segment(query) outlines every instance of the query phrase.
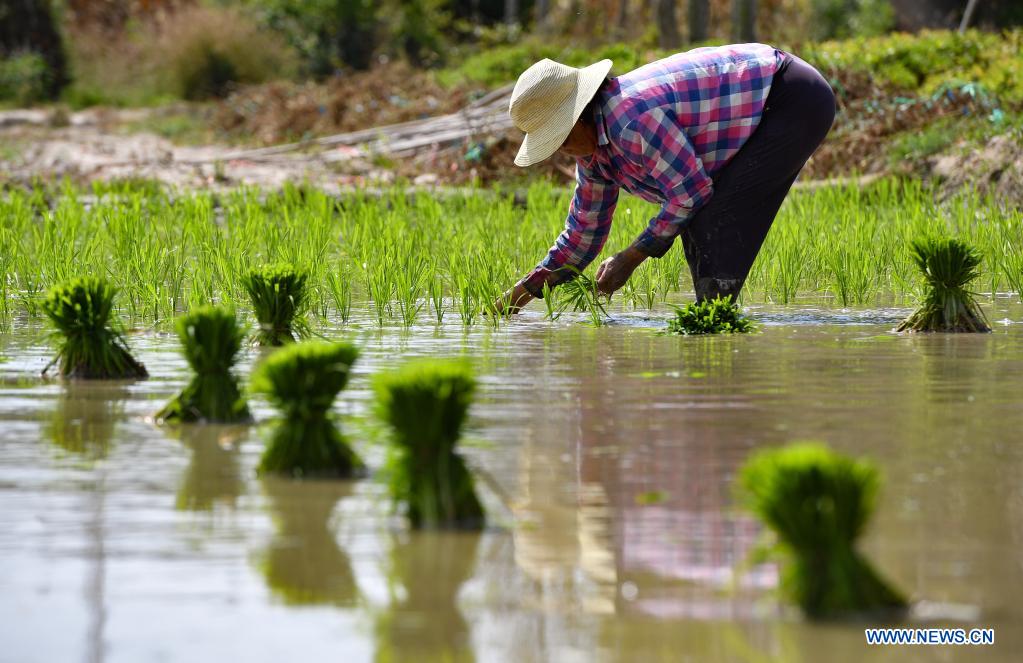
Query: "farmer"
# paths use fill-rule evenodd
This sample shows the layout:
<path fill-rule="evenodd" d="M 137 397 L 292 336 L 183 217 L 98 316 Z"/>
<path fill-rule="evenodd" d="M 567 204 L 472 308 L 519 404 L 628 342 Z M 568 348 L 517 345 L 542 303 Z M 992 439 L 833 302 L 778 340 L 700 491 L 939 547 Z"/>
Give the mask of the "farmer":
<path fill-rule="evenodd" d="M 607 239 L 620 189 L 662 206 L 631 246 L 602 262 L 596 273 L 597 289 L 608 295 L 622 287 L 636 268 L 649 257 L 662 257 L 680 235 L 698 299 L 738 295 L 782 202 L 800 170 L 831 128 L 835 112 L 835 94 L 820 73 L 797 56 L 756 43 L 696 49 L 660 60 L 621 76 L 608 78 L 612 62 L 608 59 L 578 70 L 545 58 L 521 74 L 510 99 L 510 115 L 515 125 L 526 134 L 514 162 L 524 167 L 543 161 L 558 151 L 576 158 L 576 187 L 564 230 L 544 260 L 495 303 L 499 311 L 515 312 L 534 298 L 542 297 L 544 285 L 552 287 L 569 280 L 593 261 Z"/>

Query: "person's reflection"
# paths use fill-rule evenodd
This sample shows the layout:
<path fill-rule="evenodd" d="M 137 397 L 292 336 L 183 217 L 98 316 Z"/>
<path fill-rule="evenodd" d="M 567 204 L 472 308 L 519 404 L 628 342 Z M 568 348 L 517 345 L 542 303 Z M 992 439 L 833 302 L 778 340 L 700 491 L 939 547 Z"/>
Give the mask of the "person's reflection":
<path fill-rule="evenodd" d="M 184 474 L 178 493 L 176 504 L 178 509 L 193 511 L 211 511 L 218 503 L 233 509 L 237 499 L 244 493 L 244 483 L 240 475 L 238 443 L 248 430 L 245 426 L 183 424 L 169 428 L 168 434 L 181 440 L 192 452 L 191 460 Z"/>
<path fill-rule="evenodd" d="M 463 584 L 474 574 L 480 533 L 459 531 L 420 531 L 394 535 L 390 551 L 388 575 L 390 599 L 388 608 L 378 616 L 376 627 L 377 649 L 375 659 L 378 663 L 396 663 L 405 661 L 470 663 L 475 660 L 471 645 L 469 628 L 457 605 L 459 593 Z"/>
<path fill-rule="evenodd" d="M 571 596 L 561 596 L 591 614 L 631 611 L 666 617 L 721 618 L 743 609 L 744 599 L 722 595 L 760 533 L 755 521 L 733 510 L 732 479 L 752 446 L 777 439 L 773 418 L 748 392 L 746 373 L 765 370 L 741 338 L 676 338 L 628 331 L 602 334 L 598 342 L 564 349 L 586 377 L 553 393 L 536 393 L 534 401 L 558 405 L 547 410 L 541 429 L 529 428 L 534 443 L 523 445 L 523 452 L 536 457 L 520 463 L 523 472 L 518 500 L 532 521 L 516 531 L 516 560 L 532 578 L 554 573 L 567 578 L 586 578 L 584 586 L 573 580 Z M 766 570 L 744 582 L 771 583 L 774 577 Z M 560 511 L 567 507 L 575 511 L 575 520 Z"/>
<path fill-rule="evenodd" d="M 117 423 L 123 412 L 123 404 L 129 394 L 123 383 L 106 381 L 86 383 L 79 381 L 68 381 L 62 384 L 52 415 L 44 427 L 44 437 L 65 452 L 91 460 L 99 460 L 108 456 Z"/>
<path fill-rule="evenodd" d="M 350 495 L 352 491 L 351 483 L 346 481 L 298 481 L 284 478 L 264 477 L 261 482 L 269 501 L 277 531 L 269 547 L 257 561 L 271 590 L 288 604 L 323 604 L 352 607 L 360 599 L 348 556 L 339 545 L 330 519 L 339 500 Z"/>

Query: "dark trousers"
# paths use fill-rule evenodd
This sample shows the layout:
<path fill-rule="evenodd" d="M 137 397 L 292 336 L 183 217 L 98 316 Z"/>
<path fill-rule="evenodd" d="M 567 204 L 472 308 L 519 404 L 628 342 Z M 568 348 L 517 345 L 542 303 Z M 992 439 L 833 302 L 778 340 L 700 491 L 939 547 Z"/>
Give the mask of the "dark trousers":
<path fill-rule="evenodd" d="M 788 53 L 774 77 L 761 120 L 754 132 L 726 166 L 713 177 L 714 193 L 710 201 L 695 214 L 681 234 L 685 254 L 692 274 L 697 300 L 721 296 L 736 297 L 741 289 L 778 211 L 790 188 L 804 164 L 825 138 L 833 122 L 836 109 L 834 93 L 822 75 L 805 61 Z"/>

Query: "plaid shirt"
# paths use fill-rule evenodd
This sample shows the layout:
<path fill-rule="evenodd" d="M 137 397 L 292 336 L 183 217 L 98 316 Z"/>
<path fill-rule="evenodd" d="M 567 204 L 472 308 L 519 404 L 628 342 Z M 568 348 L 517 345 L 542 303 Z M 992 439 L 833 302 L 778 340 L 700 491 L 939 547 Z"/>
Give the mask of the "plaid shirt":
<path fill-rule="evenodd" d="M 597 257 L 608 235 L 620 188 L 662 207 L 637 240 L 637 249 L 656 258 L 664 254 L 692 216 L 713 194 L 713 176 L 729 161 L 751 135 L 759 123 L 774 74 L 785 53 L 759 43 L 695 49 L 674 55 L 607 81 L 597 94 L 595 113 L 598 146 L 593 155 L 577 160 L 577 184 L 564 230 L 544 260 L 520 282 L 535 296 L 541 296 L 544 283 L 553 286 L 569 280 Z"/>

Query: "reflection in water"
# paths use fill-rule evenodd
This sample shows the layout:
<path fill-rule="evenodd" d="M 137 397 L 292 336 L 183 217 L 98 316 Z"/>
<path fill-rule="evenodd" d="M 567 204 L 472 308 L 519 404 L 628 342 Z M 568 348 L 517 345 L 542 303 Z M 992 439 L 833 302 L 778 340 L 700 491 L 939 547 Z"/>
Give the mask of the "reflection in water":
<path fill-rule="evenodd" d="M 444 355 L 463 347 L 481 364 L 481 394 L 473 409 L 474 436 L 487 442 L 467 451 L 506 493 L 516 516 L 509 531 L 487 531 L 479 542 L 466 533 L 397 534 L 363 488 L 349 500 L 342 484 L 264 480 L 260 500 L 241 492 L 253 455 L 210 439 L 151 445 L 154 430 L 138 420 L 152 409 L 154 382 L 111 394 L 109 386 L 37 383 L 7 389 L 0 399 L 0 534 L 0 591 L 7 657 L 13 660 L 199 660 L 211 652 L 233 652 L 248 659 L 372 660 L 587 661 L 679 660 L 748 663 L 921 663 L 935 659 L 1017 661 L 1022 647 L 1023 450 L 1019 376 L 1023 374 L 1023 324 L 973 338 L 889 335 L 892 324 L 770 326 L 747 338 L 699 340 L 664 337 L 642 328 L 550 325 L 525 318 L 495 330 L 414 333 L 404 341 L 391 331 L 367 332 L 347 414 L 360 419 L 370 397 L 366 376 L 395 364 L 395 344 L 405 342 L 410 353 Z M 812 625 L 787 617 L 771 590 L 775 574 L 759 567 L 731 591 L 732 571 L 759 537 L 760 526 L 736 510 L 731 489 L 735 472 L 750 451 L 802 439 L 821 440 L 841 452 L 874 457 L 886 471 L 877 516 L 863 542 L 863 552 L 916 599 L 978 606 L 981 618 L 936 626 L 994 626 L 998 636 L 994 648 L 865 648 L 861 624 Z M 213 522 L 199 544 L 180 535 L 195 516 L 174 511 L 175 493 L 184 508 L 223 510 L 228 503 L 242 528 Z M 166 376 L 186 376 L 172 338 L 155 337 Z M 272 546 L 264 540 L 267 513 L 273 516 Z M 108 448 L 100 463 L 77 460 Z M 312 603 L 326 607 L 302 610 L 285 604 Z M 391 577 L 391 601 L 387 601 L 383 576 Z"/>
<path fill-rule="evenodd" d="M 461 586 L 475 573 L 479 533 L 450 531 L 420 531 L 396 534 L 392 537 L 388 574 L 390 600 L 388 608 L 379 615 L 376 625 L 377 649 L 375 659 L 378 663 L 396 663 L 405 661 L 470 663 L 475 660 L 470 641 L 468 626 L 457 604 Z"/>
<path fill-rule="evenodd" d="M 348 556 L 339 545 L 330 519 L 339 500 L 351 495 L 352 483 L 345 481 L 303 481 L 267 476 L 261 482 L 269 501 L 277 531 L 269 547 L 257 561 L 271 590 L 286 603 L 295 605 L 316 604 L 352 606 L 359 600 L 359 594 Z"/>
<path fill-rule="evenodd" d="M 192 456 L 178 492 L 176 503 L 177 509 L 193 511 L 211 511 L 218 502 L 232 509 L 244 491 L 244 483 L 240 475 L 238 443 L 247 431 L 247 427 L 209 424 L 183 424 L 167 429 L 170 436 L 180 438 L 183 443 L 192 450 Z"/>
<path fill-rule="evenodd" d="M 65 452 L 81 457 L 90 462 L 106 459 L 111 450 L 115 429 L 123 413 L 123 404 L 129 394 L 123 383 L 104 381 L 81 382 L 72 380 L 62 384 L 53 412 L 44 425 L 43 436 Z M 105 659 L 105 636 L 107 620 L 107 574 L 106 533 L 107 469 L 104 464 L 97 462 L 91 482 L 92 490 L 85 494 L 86 503 L 83 510 L 88 514 L 88 556 L 91 561 L 84 589 L 84 599 L 89 608 L 89 621 L 84 658 L 90 663 L 98 663 Z"/>
<path fill-rule="evenodd" d="M 66 381 L 62 387 L 52 414 L 44 428 L 44 437 L 63 450 L 90 460 L 100 460 L 108 455 L 118 419 L 123 415 L 123 402 L 130 396 L 127 389 L 122 382 L 94 381 L 90 382 Z"/>

